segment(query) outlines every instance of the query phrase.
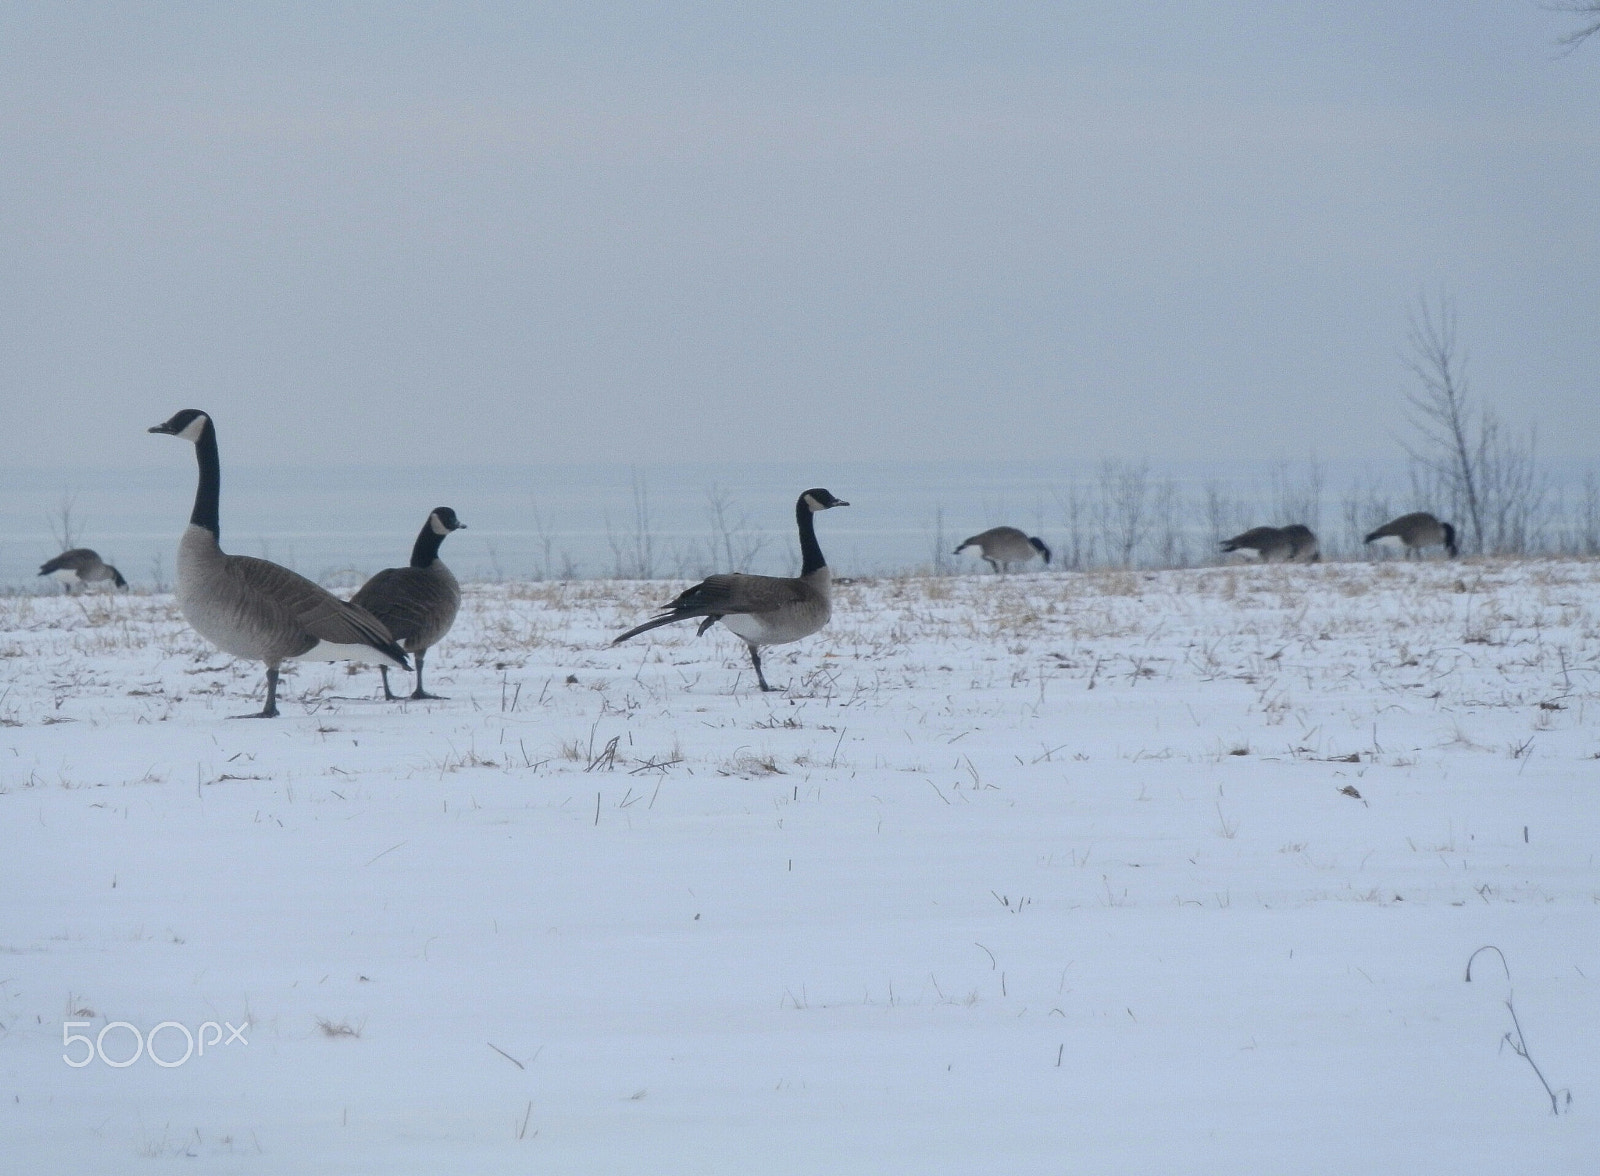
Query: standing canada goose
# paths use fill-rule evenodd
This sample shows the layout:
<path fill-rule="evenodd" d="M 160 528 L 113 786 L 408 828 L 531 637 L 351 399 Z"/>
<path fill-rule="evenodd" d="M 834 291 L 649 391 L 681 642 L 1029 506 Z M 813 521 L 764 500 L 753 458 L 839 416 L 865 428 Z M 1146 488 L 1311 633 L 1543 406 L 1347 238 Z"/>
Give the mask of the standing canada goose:
<path fill-rule="evenodd" d="M 74 588 L 98 582 L 112 581 L 117 589 L 125 589 L 128 583 L 115 567 L 105 563 L 95 550 L 84 548 L 73 548 L 44 563 L 39 570 L 39 576 L 51 575 L 61 583 L 64 591 L 71 595 Z"/>
<path fill-rule="evenodd" d="M 688 619 L 703 618 L 696 635 L 702 635 L 718 620 L 746 643 L 762 691 L 773 690 L 763 676 L 759 647 L 792 642 L 821 630 L 831 616 L 831 576 L 813 530 L 815 512 L 850 505 L 825 489 L 813 488 L 801 493 L 795 506 L 803 563 L 799 578 L 770 577 L 738 573 L 714 575 L 678 595 L 658 616 L 616 637 L 614 645 L 660 626 Z"/>
<path fill-rule="evenodd" d="M 423 665 L 426 651 L 448 633 L 457 614 L 461 596 L 458 581 L 437 554 L 444 539 L 451 531 L 465 528 L 451 507 L 438 507 L 431 512 L 416 539 L 408 567 L 383 569 L 367 581 L 351 599 L 352 604 L 365 609 L 384 623 L 397 642 L 415 659 L 416 686 L 411 699 L 439 699 L 423 689 Z M 380 665 L 386 701 L 397 701 L 389 686 L 387 665 Z"/>
<path fill-rule="evenodd" d="M 1428 512 L 1414 512 L 1399 517 L 1376 529 L 1365 537 L 1364 543 L 1368 544 L 1385 539 L 1396 539 L 1403 545 L 1407 559 L 1418 556 L 1422 547 L 1443 546 L 1451 559 L 1459 555 L 1455 529 L 1450 523 L 1442 522 Z"/>
<path fill-rule="evenodd" d="M 1021 564 L 1040 556 L 1047 566 L 1051 560 L 1051 551 L 1040 538 L 1027 536 L 1022 530 L 1008 526 L 1000 526 L 975 535 L 962 542 L 955 550 L 955 554 L 960 554 L 970 548 L 976 548 L 978 553 L 998 574 L 1014 563 Z"/>
<path fill-rule="evenodd" d="M 1221 543 L 1223 553 L 1239 551 L 1254 551 L 1262 562 L 1317 562 L 1321 559 L 1316 534 L 1300 523 L 1281 528 L 1262 526 L 1254 527 Z"/>
<path fill-rule="evenodd" d="M 190 522 L 181 539 L 177 562 L 177 599 L 184 616 L 197 632 L 230 656 L 265 662 L 268 688 L 265 706 L 259 714 L 241 717 L 275 718 L 279 668 L 284 660 L 379 660 L 410 671 L 406 656 L 383 624 L 364 609 L 343 602 L 319 585 L 275 563 L 251 557 L 224 554 L 219 547 L 220 466 L 214 424 L 207 413 L 186 408 L 148 432 L 177 436 L 195 445 L 200 474 Z"/>

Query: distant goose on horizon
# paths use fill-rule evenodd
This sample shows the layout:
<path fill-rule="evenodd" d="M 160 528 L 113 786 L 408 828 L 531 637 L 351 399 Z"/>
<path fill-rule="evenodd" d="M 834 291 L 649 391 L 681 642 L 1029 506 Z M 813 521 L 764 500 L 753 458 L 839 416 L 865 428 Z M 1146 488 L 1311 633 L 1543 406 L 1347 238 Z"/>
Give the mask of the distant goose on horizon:
<path fill-rule="evenodd" d="M 184 617 L 199 634 L 229 655 L 266 664 L 267 696 L 263 710 L 252 717 L 277 717 L 276 695 L 281 664 L 287 660 L 354 660 L 385 663 L 410 671 L 410 663 L 385 626 L 365 610 L 340 600 L 321 586 L 277 564 L 253 557 L 225 554 L 219 547 L 220 463 L 214 425 L 208 413 L 186 408 L 148 432 L 176 436 L 195 445 L 199 474 L 192 516 L 179 544 L 176 597 Z"/>
<path fill-rule="evenodd" d="M 831 574 L 814 533 L 814 514 L 820 511 L 850 505 L 822 487 L 803 492 L 796 501 L 796 516 L 803 562 L 800 576 L 791 579 L 738 573 L 714 575 L 678 595 L 658 616 L 616 637 L 613 646 L 654 628 L 684 620 L 703 618 L 696 635 L 704 634 L 718 620 L 746 643 L 762 692 L 773 690 L 764 677 L 759 650 L 762 646 L 789 643 L 815 633 L 825 626 L 831 617 Z"/>
<path fill-rule="evenodd" d="M 1009 569 L 1009 565 L 1026 563 L 1037 557 L 1049 566 L 1052 552 L 1040 538 L 1028 536 L 1018 528 L 1007 526 L 997 526 L 964 540 L 953 552 L 959 555 L 973 547 L 997 574 Z"/>
<path fill-rule="evenodd" d="M 1459 555 L 1455 528 L 1449 523 L 1441 521 L 1429 512 L 1412 512 L 1394 519 L 1368 534 L 1363 541 L 1368 544 L 1387 539 L 1398 540 L 1404 547 L 1406 558 L 1419 558 L 1421 548 L 1441 545 L 1452 559 Z"/>
<path fill-rule="evenodd" d="M 1222 542 L 1221 549 L 1225 554 L 1240 551 L 1253 551 L 1264 562 L 1320 562 L 1320 551 L 1315 534 L 1303 524 L 1292 524 L 1285 527 L 1257 526 Z"/>
<path fill-rule="evenodd" d="M 443 540 L 453 531 L 466 528 L 451 507 L 437 507 L 431 512 L 417 536 L 408 567 L 382 569 L 367 581 L 351 599 L 351 604 L 365 609 L 384 623 L 397 642 L 415 659 L 416 684 L 411 700 L 441 699 L 423 689 L 423 667 L 426 652 L 449 632 L 458 612 L 461 598 L 459 583 L 438 555 Z M 380 665 L 386 701 L 399 699 L 390 690 L 387 665 Z"/>
<path fill-rule="evenodd" d="M 41 565 L 38 576 L 51 576 L 61 583 L 64 591 L 70 594 L 77 588 L 110 581 L 119 589 L 127 589 L 127 582 L 116 567 L 104 562 L 96 551 L 86 548 L 71 548 Z"/>

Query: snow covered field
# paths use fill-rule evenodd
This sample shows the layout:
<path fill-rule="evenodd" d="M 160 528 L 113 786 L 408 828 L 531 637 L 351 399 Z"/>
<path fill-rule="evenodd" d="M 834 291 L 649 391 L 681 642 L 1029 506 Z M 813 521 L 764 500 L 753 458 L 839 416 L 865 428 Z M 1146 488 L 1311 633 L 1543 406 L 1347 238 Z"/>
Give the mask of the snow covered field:
<path fill-rule="evenodd" d="M 227 721 L 261 705 L 261 667 L 229 662 L 186 628 L 169 597 L 0 598 L 0 1171 L 21 1173 L 224 1172 L 259 1173 L 1591 1173 L 1600 1161 L 1600 564 L 1394 563 L 862 582 L 843 585 L 831 628 L 765 658 L 777 694 L 756 694 L 742 644 L 683 624 L 613 650 L 606 642 L 682 585 L 602 582 L 472 586 L 455 631 L 427 661 L 441 703 L 381 704 L 376 671 L 310 664 L 287 673 L 278 722 Z M 119 1062 L 157 1025 L 156 1055 L 171 1063 L 206 1022 L 249 1029 L 177 1065 L 66 1063 L 117 1021 L 100 1045 Z M 1508 997 L 1561 1114 L 1514 1040 Z"/>

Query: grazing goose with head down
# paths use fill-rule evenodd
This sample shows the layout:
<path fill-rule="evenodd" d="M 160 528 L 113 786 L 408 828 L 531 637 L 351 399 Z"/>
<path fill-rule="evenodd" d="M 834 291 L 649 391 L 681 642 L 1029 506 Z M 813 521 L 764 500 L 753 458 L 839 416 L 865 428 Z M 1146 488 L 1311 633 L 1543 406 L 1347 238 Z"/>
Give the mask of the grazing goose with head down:
<path fill-rule="evenodd" d="M 1263 562 L 1320 562 L 1320 553 L 1316 535 L 1307 527 L 1299 523 L 1280 528 L 1265 526 L 1255 527 L 1223 542 L 1220 547 L 1225 554 L 1240 551 L 1254 551 Z"/>
<path fill-rule="evenodd" d="M 793 642 L 823 629 L 831 616 L 831 576 L 813 530 L 815 512 L 850 505 L 823 488 L 812 488 L 799 495 L 795 508 L 803 561 L 800 577 L 786 578 L 741 574 L 716 574 L 678 595 L 658 616 L 616 637 L 613 645 L 655 628 L 682 620 L 703 618 L 696 635 L 702 634 L 718 621 L 746 642 L 761 690 L 772 691 L 763 675 L 759 650 L 761 646 Z"/>
<path fill-rule="evenodd" d="M 1406 558 L 1419 557 L 1421 547 L 1443 546 L 1451 559 L 1459 555 L 1455 529 L 1450 523 L 1442 522 L 1429 512 L 1414 512 L 1399 517 L 1376 529 L 1364 538 L 1366 544 L 1388 539 L 1398 540 L 1404 547 Z"/>
<path fill-rule="evenodd" d="M 40 576 L 50 575 L 62 583 L 63 588 L 69 595 L 77 587 L 85 587 L 94 583 L 110 581 L 119 589 L 125 589 L 128 584 L 117 568 L 104 562 L 95 550 L 84 548 L 74 548 L 66 551 L 43 564 L 38 571 Z"/>
<path fill-rule="evenodd" d="M 382 570 L 369 579 L 351 599 L 351 603 L 370 612 L 385 624 L 392 635 L 415 660 L 416 686 L 410 697 L 415 700 L 441 698 L 423 689 L 423 665 L 426 652 L 449 632 L 459 609 L 461 595 L 458 581 L 437 554 L 444 539 L 451 531 L 465 528 L 451 507 L 438 507 L 430 513 L 415 542 L 409 566 Z M 387 665 L 380 665 L 386 701 L 398 700 L 389 687 Z"/>
<path fill-rule="evenodd" d="M 268 693 L 263 711 L 247 717 L 275 718 L 279 668 L 286 659 L 381 661 L 410 671 L 406 656 L 382 623 L 365 610 L 342 601 L 319 585 L 275 563 L 251 557 L 225 554 L 219 546 L 220 465 L 214 426 L 208 414 L 188 408 L 148 431 L 180 437 L 194 444 L 200 473 L 191 520 L 180 542 L 177 564 L 177 599 L 184 616 L 197 632 L 226 653 L 266 664 Z"/>
<path fill-rule="evenodd" d="M 1040 538 L 1027 536 L 1022 530 L 1008 526 L 998 526 L 968 538 L 954 550 L 958 555 L 972 547 L 989 564 L 996 573 L 1000 573 L 1014 563 L 1025 563 L 1039 556 L 1047 566 L 1051 560 L 1051 551 Z"/>

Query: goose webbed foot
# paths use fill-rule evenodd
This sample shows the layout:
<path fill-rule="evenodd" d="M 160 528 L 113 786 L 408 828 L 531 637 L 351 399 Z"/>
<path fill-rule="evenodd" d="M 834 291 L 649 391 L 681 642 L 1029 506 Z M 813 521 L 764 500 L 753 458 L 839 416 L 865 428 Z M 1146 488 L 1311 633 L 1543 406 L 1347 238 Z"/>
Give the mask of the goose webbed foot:
<path fill-rule="evenodd" d="M 448 700 L 448 696 L 441 696 L 424 691 L 419 687 L 409 696 L 411 700 Z"/>

